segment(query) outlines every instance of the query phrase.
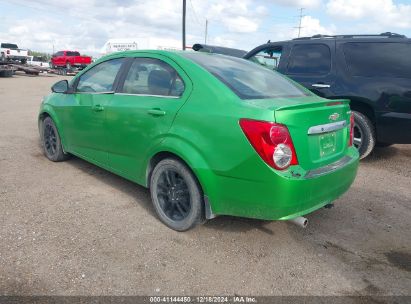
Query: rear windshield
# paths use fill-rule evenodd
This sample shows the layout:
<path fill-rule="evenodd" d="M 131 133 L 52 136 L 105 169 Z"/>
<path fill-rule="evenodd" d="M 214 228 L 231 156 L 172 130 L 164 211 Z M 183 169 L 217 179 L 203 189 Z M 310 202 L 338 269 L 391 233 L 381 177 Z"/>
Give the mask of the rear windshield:
<path fill-rule="evenodd" d="M 244 59 L 214 54 L 192 53 L 183 53 L 184 57 L 188 58 L 203 67 L 230 88 L 236 94 L 242 99 L 266 99 L 270 98 L 301 97 L 309 94 L 309 93 L 278 73 Z"/>
<path fill-rule="evenodd" d="M 15 44 L 6 43 L 2 43 L 1 46 L 1 48 L 16 49 L 18 49 L 18 46 Z"/>
<path fill-rule="evenodd" d="M 390 42 L 378 43 L 359 42 L 357 43 L 346 43 L 344 46 L 344 53 L 350 72 L 353 76 L 372 77 L 408 78 L 411 78 L 411 43 L 394 43 Z"/>
<path fill-rule="evenodd" d="M 66 56 L 80 56 L 80 53 L 78 52 L 68 51 L 67 53 L 66 51 Z"/>

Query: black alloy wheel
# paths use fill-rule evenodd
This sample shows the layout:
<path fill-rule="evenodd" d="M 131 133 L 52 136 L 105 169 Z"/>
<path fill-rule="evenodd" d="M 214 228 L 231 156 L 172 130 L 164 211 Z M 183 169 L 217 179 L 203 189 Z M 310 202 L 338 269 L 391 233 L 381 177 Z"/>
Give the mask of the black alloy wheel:
<path fill-rule="evenodd" d="M 64 152 L 59 134 L 53 120 L 49 117 L 46 117 L 41 123 L 41 140 L 44 153 L 47 158 L 52 161 L 57 162 L 65 160 L 70 156 Z"/>
<path fill-rule="evenodd" d="M 190 194 L 186 183 L 182 177 L 175 171 L 171 169 L 163 171 L 158 182 L 156 194 L 159 200 L 161 209 L 171 220 L 176 221 L 181 221 L 187 217 L 191 209 Z"/>
<path fill-rule="evenodd" d="M 47 154 L 52 156 L 55 155 L 55 154 L 57 150 L 57 138 L 55 132 L 53 128 L 50 124 L 47 124 L 44 128 L 44 145 Z"/>
<path fill-rule="evenodd" d="M 184 163 L 179 160 L 172 158 L 167 158 L 160 161 L 154 168 L 150 176 L 149 184 L 153 205 L 158 216 L 162 222 L 171 228 L 177 231 L 185 231 L 192 228 L 197 225 L 204 222 L 204 201 L 201 187 L 193 173 Z"/>

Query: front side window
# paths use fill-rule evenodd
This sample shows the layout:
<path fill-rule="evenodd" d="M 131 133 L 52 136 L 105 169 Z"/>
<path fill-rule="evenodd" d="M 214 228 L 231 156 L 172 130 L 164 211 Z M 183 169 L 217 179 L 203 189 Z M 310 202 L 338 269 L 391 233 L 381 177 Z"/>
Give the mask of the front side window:
<path fill-rule="evenodd" d="M 287 71 L 287 74 L 297 74 L 320 75 L 324 75 L 329 73 L 331 69 L 331 54 L 330 50 L 328 46 L 324 44 L 298 44 L 293 47 L 291 51 L 290 59 Z"/>
<path fill-rule="evenodd" d="M 119 70 L 123 61 L 123 58 L 117 58 L 119 59 L 114 59 L 103 62 L 95 66 L 81 75 L 78 83 L 76 91 L 81 92 L 93 93 L 110 92 L 114 90 L 113 85 Z"/>
<path fill-rule="evenodd" d="M 121 92 L 129 94 L 149 95 L 166 96 L 170 96 L 177 97 L 182 95 L 184 91 L 184 82 L 178 74 L 176 70 L 166 63 L 160 60 L 151 58 L 137 58 L 133 61 L 125 80 Z"/>
<path fill-rule="evenodd" d="M 259 64 L 272 70 L 277 70 L 277 69 L 279 65 L 282 53 L 282 48 L 280 47 L 275 47 L 273 48 L 268 48 L 261 51 L 249 59 L 251 61 Z"/>
<path fill-rule="evenodd" d="M 395 43 L 383 42 L 377 43 L 357 42 L 355 43 L 346 43 L 343 48 L 345 57 L 349 68 L 350 73 L 354 76 L 371 77 L 407 78 L 411 78 L 411 43 Z"/>
<path fill-rule="evenodd" d="M 183 55 L 200 65 L 226 85 L 236 94 L 242 99 L 261 99 L 274 98 L 297 97 L 305 96 L 310 94 L 302 88 L 294 83 L 284 76 L 247 60 L 238 58 L 214 54 L 198 53 L 187 53 Z"/>

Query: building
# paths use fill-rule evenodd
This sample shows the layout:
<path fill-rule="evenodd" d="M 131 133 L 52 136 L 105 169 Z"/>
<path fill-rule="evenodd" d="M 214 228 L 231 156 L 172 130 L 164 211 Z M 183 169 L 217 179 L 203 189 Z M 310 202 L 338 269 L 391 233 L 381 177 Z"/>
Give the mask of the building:
<path fill-rule="evenodd" d="M 111 39 L 106 42 L 103 47 L 100 51 L 101 55 L 109 54 L 115 52 L 130 50 L 154 49 L 161 50 L 182 50 L 181 43 L 179 40 L 167 38 L 165 39 L 148 37 L 140 38 Z"/>

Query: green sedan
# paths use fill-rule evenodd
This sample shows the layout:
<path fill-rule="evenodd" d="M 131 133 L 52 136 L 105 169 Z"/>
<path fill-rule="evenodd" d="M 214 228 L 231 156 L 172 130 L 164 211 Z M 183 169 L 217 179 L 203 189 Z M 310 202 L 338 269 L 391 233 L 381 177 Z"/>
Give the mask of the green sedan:
<path fill-rule="evenodd" d="M 348 100 L 329 100 L 318 97 L 282 75 L 245 60 L 221 55 L 189 52 L 145 51 L 128 51 L 107 56 L 86 68 L 69 82 L 65 80 L 57 82 L 52 88 L 53 93 L 42 101 L 39 116 L 39 130 L 45 157 L 56 162 L 65 160 L 72 154 L 150 189 L 153 204 L 160 220 L 173 229 L 182 232 L 218 215 L 229 215 L 270 220 L 285 220 L 297 218 L 329 204 L 345 192 L 355 179 L 358 163 L 358 151 L 352 146 L 353 122 Z"/>

